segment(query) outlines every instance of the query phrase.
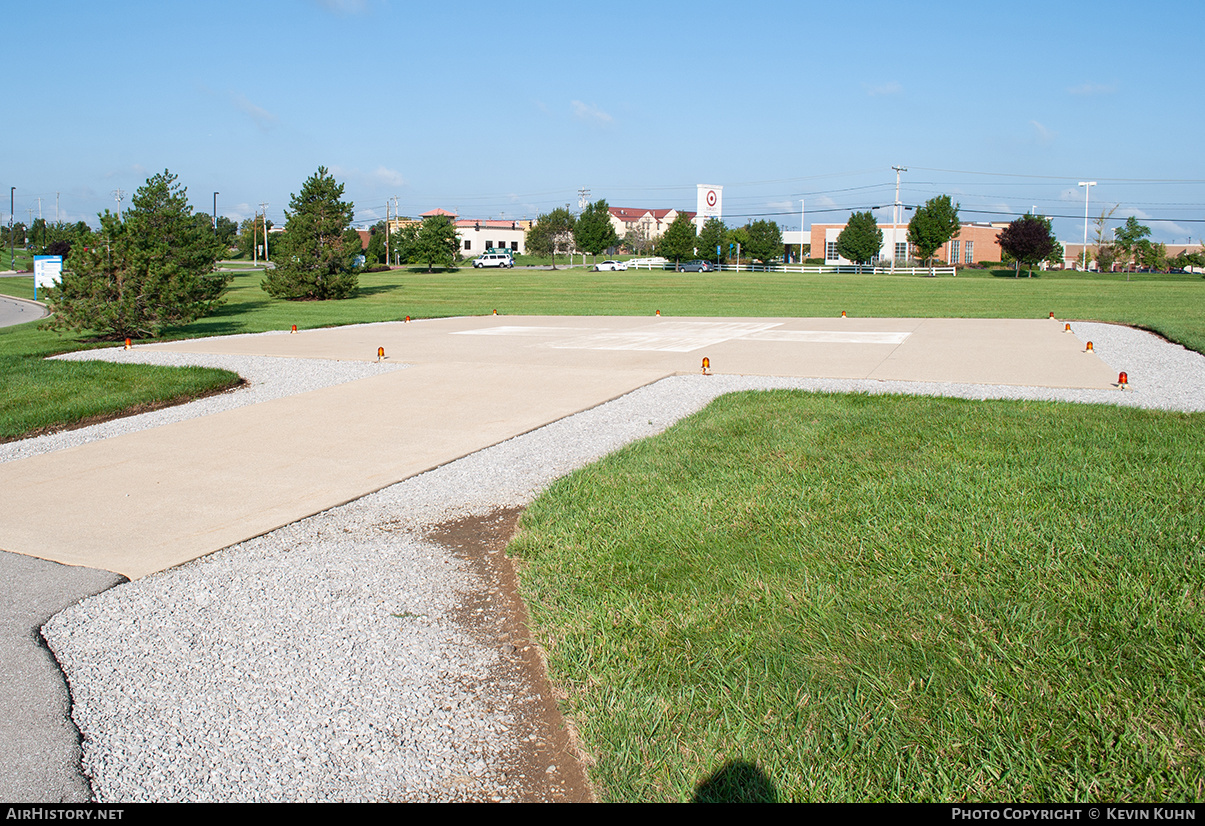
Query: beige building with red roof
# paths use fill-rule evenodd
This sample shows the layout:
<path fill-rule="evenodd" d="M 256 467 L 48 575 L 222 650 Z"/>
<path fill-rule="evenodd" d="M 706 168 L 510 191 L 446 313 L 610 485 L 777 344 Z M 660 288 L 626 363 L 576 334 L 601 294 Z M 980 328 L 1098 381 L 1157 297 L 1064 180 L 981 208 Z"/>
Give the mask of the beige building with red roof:
<path fill-rule="evenodd" d="M 400 218 L 390 222 L 391 231 L 397 231 L 406 225 L 415 224 L 428 217 L 447 217 L 453 222 L 459 239 L 460 253 L 465 258 L 472 258 L 484 253 L 489 249 L 509 251 L 513 254 L 525 254 L 525 233 L 533 222 L 528 219 L 507 220 L 503 219 L 461 219 L 457 213 L 440 208 L 436 208 L 421 214 L 420 219 Z"/>
<path fill-rule="evenodd" d="M 609 207 L 610 219 L 617 235 L 622 241 L 629 232 L 636 232 L 642 239 L 653 240 L 661 236 L 679 215 L 684 215 L 693 220 L 697 213 L 670 209 L 654 209 L 615 207 Z"/>

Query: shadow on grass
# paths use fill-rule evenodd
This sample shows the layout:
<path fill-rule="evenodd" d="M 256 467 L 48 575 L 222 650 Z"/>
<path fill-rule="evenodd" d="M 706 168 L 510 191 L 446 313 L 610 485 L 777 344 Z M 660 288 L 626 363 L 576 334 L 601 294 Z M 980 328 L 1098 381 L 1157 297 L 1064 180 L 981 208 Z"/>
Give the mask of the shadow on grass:
<path fill-rule="evenodd" d="M 992 270 L 991 275 L 995 278 L 1025 278 L 1029 277 L 1038 278 L 1042 278 L 1042 271 L 1038 270 L 1034 270 L 1031 277 L 1029 270 L 1014 271 L 1012 270 Z"/>
<path fill-rule="evenodd" d="M 359 285 L 357 292 L 356 297 L 371 296 L 402 290 L 403 284 L 380 284 L 382 285 L 369 286 Z"/>
<path fill-rule="evenodd" d="M 768 775 L 755 764 L 747 761 L 738 760 L 728 762 L 697 786 L 692 802 L 699 803 L 768 803 L 779 802 L 778 790 Z"/>

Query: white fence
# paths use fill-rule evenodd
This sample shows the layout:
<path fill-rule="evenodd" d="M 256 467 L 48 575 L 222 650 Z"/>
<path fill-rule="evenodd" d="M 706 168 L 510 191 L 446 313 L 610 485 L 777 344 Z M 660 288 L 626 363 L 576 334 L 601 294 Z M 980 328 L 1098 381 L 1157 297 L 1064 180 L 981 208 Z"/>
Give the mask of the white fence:
<path fill-rule="evenodd" d="M 845 265 L 796 265 L 774 264 L 767 265 L 755 264 L 723 264 L 718 269 L 735 272 L 776 272 L 834 274 L 846 273 L 853 274 L 882 274 L 936 276 L 956 276 L 956 268 L 951 266 L 935 267 L 897 267 Z M 651 257 L 628 260 L 629 269 L 673 269 L 673 262 L 661 257 Z"/>

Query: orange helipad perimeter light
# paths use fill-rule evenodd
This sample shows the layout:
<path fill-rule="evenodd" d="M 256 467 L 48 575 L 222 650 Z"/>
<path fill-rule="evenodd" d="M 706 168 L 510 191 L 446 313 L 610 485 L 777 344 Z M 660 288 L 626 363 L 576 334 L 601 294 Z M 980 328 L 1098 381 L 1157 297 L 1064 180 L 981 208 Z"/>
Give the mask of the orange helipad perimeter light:
<path fill-rule="evenodd" d="M 846 310 L 845 312 L 844 309 L 841 313 L 841 317 L 843 318 L 847 318 Z"/>
<path fill-rule="evenodd" d="M 1119 388 L 1124 390 L 1128 384 L 1128 377 L 1127 373 L 1123 371 L 1119 373 L 1118 382 Z"/>
<path fill-rule="evenodd" d="M 378 361 L 382 360 L 385 356 L 385 351 L 383 347 L 378 347 L 377 356 Z"/>
<path fill-rule="evenodd" d="M 499 315 L 498 314 L 497 310 L 495 309 L 494 309 L 492 314 L 495 316 Z"/>
<path fill-rule="evenodd" d="M 297 327 L 294 323 L 291 328 L 291 333 L 296 333 L 297 331 Z"/>
<path fill-rule="evenodd" d="M 1093 350 L 1093 343 L 1092 341 L 1088 341 L 1086 345 L 1086 349 L 1085 352 L 1092 352 Z"/>
<path fill-rule="evenodd" d="M 710 375 L 710 363 L 709 358 L 705 357 L 702 360 L 702 375 Z"/>
<path fill-rule="evenodd" d="M 1055 315 L 1053 311 L 1052 310 L 1049 314 L 1049 318 L 1052 319 L 1056 318 L 1055 317 Z"/>
<path fill-rule="evenodd" d="M 1065 332 L 1071 332 L 1071 327 L 1070 323 L 1065 323 L 1064 333 Z"/>
<path fill-rule="evenodd" d="M 662 316 L 659 310 L 660 309 L 656 310 L 656 316 L 658 317 Z"/>
<path fill-rule="evenodd" d="M 408 314 L 405 318 L 405 323 L 409 323 L 411 320 L 411 318 Z"/>
<path fill-rule="evenodd" d="M 124 349 L 127 350 L 131 349 L 131 339 L 126 337 L 124 345 Z"/>

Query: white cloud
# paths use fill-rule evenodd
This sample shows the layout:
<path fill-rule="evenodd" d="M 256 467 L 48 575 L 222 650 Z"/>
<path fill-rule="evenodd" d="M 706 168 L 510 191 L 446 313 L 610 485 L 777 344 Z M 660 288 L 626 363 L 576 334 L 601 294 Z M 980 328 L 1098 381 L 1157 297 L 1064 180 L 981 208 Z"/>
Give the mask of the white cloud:
<path fill-rule="evenodd" d="M 372 174 L 373 178 L 380 182 L 391 186 L 400 187 L 405 185 L 406 181 L 401 173 L 383 166 L 379 166 Z"/>
<path fill-rule="evenodd" d="M 138 179 L 140 184 L 148 177 L 147 169 L 140 164 L 133 164 L 128 167 L 106 173 L 105 178 L 112 178 L 119 177 L 124 178 L 132 176 Z"/>
<path fill-rule="evenodd" d="M 902 85 L 896 81 L 890 81 L 885 83 L 874 85 L 863 84 L 867 90 L 867 94 L 873 97 L 877 96 L 902 94 L 903 90 Z"/>
<path fill-rule="evenodd" d="M 613 120 L 611 116 L 594 105 L 588 105 L 578 100 L 572 100 L 571 105 L 574 116 L 580 120 L 605 124 L 609 123 Z"/>
<path fill-rule="evenodd" d="M 241 222 L 250 218 L 258 212 L 258 207 L 254 207 L 250 204 L 246 203 L 240 203 L 223 210 L 222 214 L 241 224 Z"/>
<path fill-rule="evenodd" d="M 250 117 L 257 127 L 264 131 L 270 130 L 278 121 L 277 116 L 253 103 L 241 94 L 231 93 L 231 100 L 237 109 Z"/>
<path fill-rule="evenodd" d="M 1050 129 L 1036 120 L 1031 120 L 1030 123 L 1035 131 L 1038 142 L 1042 144 L 1049 144 L 1053 142 L 1058 133 Z"/>
<path fill-rule="evenodd" d="M 1116 92 L 1116 87 L 1111 84 L 1101 84 L 1085 83 L 1077 86 L 1069 87 L 1067 90 L 1070 94 L 1084 96 L 1110 94 Z"/>

